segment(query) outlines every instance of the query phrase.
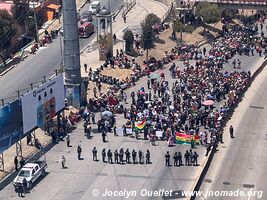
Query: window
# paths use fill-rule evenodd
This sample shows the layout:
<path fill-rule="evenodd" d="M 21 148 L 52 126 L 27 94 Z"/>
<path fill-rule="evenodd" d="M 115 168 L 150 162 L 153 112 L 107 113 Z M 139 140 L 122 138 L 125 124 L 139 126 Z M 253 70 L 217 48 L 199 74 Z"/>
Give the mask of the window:
<path fill-rule="evenodd" d="M 19 174 L 18 175 L 18 176 L 25 177 L 30 177 L 30 171 L 28 170 L 21 170 Z"/>

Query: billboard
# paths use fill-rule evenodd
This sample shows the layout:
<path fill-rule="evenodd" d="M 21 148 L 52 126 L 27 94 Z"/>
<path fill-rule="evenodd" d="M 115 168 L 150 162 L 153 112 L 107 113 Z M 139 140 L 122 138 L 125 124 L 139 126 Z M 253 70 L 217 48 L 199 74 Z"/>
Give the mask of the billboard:
<path fill-rule="evenodd" d="M 56 77 L 50 80 L 44 84 L 26 94 L 21 98 L 22 104 L 23 128 L 23 133 L 27 133 L 36 127 L 42 127 L 55 116 L 57 112 L 63 109 L 65 105 L 64 98 L 65 100 L 64 93 L 64 83 L 63 74 L 61 74 Z"/>
<path fill-rule="evenodd" d="M 23 129 L 22 110 L 21 101 L 22 100 L 18 99 L 13 102 L 12 102 L 5 106 L 0 109 L 0 153 L 1 153 L 17 142 L 19 139 L 23 137 Z"/>
<path fill-rule="evenodd" d="M 68 104 L 73 106 L 77 108 L 82 106 L 86 106 L 87 100 L 87 86 L 83 81 L 81 84 L 71 85 L 65 85 L 65 96 L 68 102 Z"/>
<path fill-rule="evenodd" d="M 80 85 L 76 84 L 78 85 L 65 85 L 65 95 L 67 100 L 69 104 L 75 107 L 80 107 L 81 95 L 80 89 Z"/>

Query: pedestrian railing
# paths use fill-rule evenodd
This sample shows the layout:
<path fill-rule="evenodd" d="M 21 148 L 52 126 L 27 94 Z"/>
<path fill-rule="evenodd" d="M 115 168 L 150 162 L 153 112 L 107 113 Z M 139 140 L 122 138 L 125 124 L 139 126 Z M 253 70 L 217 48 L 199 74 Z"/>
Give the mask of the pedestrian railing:
<path fill-rule="evenodd" d="M 122 17 L 124 18 L 129 11 L 136 5 L 136 0 L 130 0 L 130 2 L 127 1 L 129 0 L 126 0 L 126 4 L 124 1 L 123 6 L 122 10 L 123 8 Z"/>

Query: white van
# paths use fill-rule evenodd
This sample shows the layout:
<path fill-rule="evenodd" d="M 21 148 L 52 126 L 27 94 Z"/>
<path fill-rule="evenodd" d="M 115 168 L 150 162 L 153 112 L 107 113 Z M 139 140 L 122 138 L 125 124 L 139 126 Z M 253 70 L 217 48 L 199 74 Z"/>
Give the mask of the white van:
<path fill-rule="evenodd" d="M 93 1 L 93 2 L 89 4 L 89 12 L 92 12 L 92 14 L 97 14 L 100 10 L 101 8 L 100 1 Z"/>

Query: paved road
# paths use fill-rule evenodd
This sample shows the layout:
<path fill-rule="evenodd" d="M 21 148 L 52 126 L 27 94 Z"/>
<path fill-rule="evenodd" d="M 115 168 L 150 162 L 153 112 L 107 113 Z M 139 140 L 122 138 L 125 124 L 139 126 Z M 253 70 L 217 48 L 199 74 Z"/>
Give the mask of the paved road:
<path fill-rule="evenodd" d="M 110 4 L 110 8 L 111 12 L 115 13 L 121 6 L 123 2 L 123 0 L 100 0 L 101 4 L 101 9 L 104 5 L 108 9 Z M 78 41 L 80 41 L 80 49 L 82 49 L 92 41 L 96 36 L 96 32 L 93 34 L 88 38 L 82 38 Z M 89 8 L 89 4 L 87 4 L 81 9 L 80 13 L 82 13 L 88 10 Z M 95 16 L 93 16 L 93 24 L 96 24 Z M 110 3 L 107 2 L 110 1 Z"/>
<path fill-rule="evenodd" d="M 225 143 L 220 146 L 218 153 L 216 153 L 205 180 L 201 189 L 203 191 L 209 190 L 214 191 L 218 190 L 221 191 L 231 191 L 240 190 L 245 192 L 245 195 L 251 189 L 256 192 L 256 196 L 251 196 L 231 198 L 232 199 L 245 199 L 249 200 L 258 199 L 267 199 L 267 189 L 265 175 L 266 171 L 267 155 L 266 156 L 267 147 L 266 143 L 267 139 L 267 123 L 266 119 L 267 111 L 267 89 L 266 91 L 267 83 L 267 68 L 265 68 L 263 72 L 259 75 L 246 94 L 244 99 L 236 111 L 228 125 L 233 124 L 234 128 L 235 128 L 234 139 L 230 139 L 228 130 L 225 133 Z M 229 197 L 216 197 L 216 199 L 224 200 L 229 199 Z M 203 200 L 202 196 L 201 198 L 196 198 Z M 205 199 L 212 199 L 211 197 Z M 260 191 L 263 191 L 263 195 Z M 256 198 L 262 196 L 261 198 Z"/>
<path fill-rule="evenodd" d="M 24 89 L 30 89 L 30 83 L 36 82 L 42 80 L 43 75 L 52 74 L 54 70 L 59 68 L 60 64 L 60 43 L 59 39 L 55 39 L 53 42 L 46 47 L 42 47 L 35 55 L 31 55 L 24 61 L 20 63 L 13 69 L 2 77 L 0 79 L 0 99 L 6 99 L 6 102 L 8 102 L 18 96 L 16 91 Z M 114 12 L 122 5 L 122 0 L 110 0 L 111 11 Z M 96 35 L 94 33 L 90 38 L 86 39 L 80 39 L 80 47 L 81 49 L 89 43 Z M 104 6 L 108 7 L 108 0 L 102 0 L 101 3 Z M 82 13 L 86 9 L 88 9 L 88 5 L 82 9 Z M 21 92 L 25 93 L 26 90 Z"/>
<path fill-rule="evenodd" d="M 164 155 L 168 149 L 172 156 L 174 151 L 181 151 L 184 153 L 191 146 L 183 145 L 178 145 L 174 147 L 168 147 L 166 142 L 156 142 L 157 146 L 151 146 L 148 140 L 137 140 L 131 137 L 116 137 L 111 133 L 108 134 L 108 143 L 103 144 L 101 138 L 101 134 L 95 133 L 93 139 L 89 140 L 83 135 L 83 128 L 80 123 L 77 128 L 71 135 L 71 142 L 74 147 L 67 148 L 65 142 L 61 142 L 50 150 L 46 155 L 48 165 L 47 174 L 32 190 L 24 199 L 57 200 L 70 200 L 107 199 L 104 197 L 95 198 L 92 193 L 97 188 L 102 195 L 106 189 L 113 191 L 118 190 L 124 190 L 136 192 L 136 197 L 134 193 L 129 199 L 163 199 L 160 197 L 140 197 L 140 191 L 145 192 L 143 189 L 154 191 L 161 189 L 168 191 L 172 190 L 176 192 L 171 199 L 177 199 L 180 190 L 189 190 L 197 179 L 197 175 L 202 168 L 205 158 L 205 148 L 198 146 L 196 150 L 199 155 L 199 163 L 201 166 L 196 167 L 192 166 L 188 167 L 165 167 Z M 98 150 L 98 158 L 101 159 L 100 153 L 103 148 L 115 150 L 115 149 L 126 148 L 145 151 L 149 148 L 151 155 L 151 160 L 152 164 L 145 165 L 135 164 L 120 165 L 114 164 L 104 164 L 102 161 L 98 162 L 92 162 L 91 150 L 95 145 Z M 18 198 L 14 191 L 13 185 L 10 184 L 1 191 L 1 200 L 10 200 Z M 82 144 L 84 161 L 77 161 L 76 149 L 78 144 Z M 142 87 L 146 81 L 145 76 L 136 86 L 128 90 L 128 98 L 132 90 L 136 91 Z M 66 155 L 66 163 L 67 169 L 61 169 L 60 164 L 56 162 L 60 159 L 61 155 Z M 122 115 L 117 115 L 118 127 L 121 127 L 124 121 Z M 113 196 L 108 199 L 126 199 L 125 197 L 115 197 Z M 170 79 L 169 72 L 166 68 L 165 73 L 169 81 Z M 171 84 L 176 80 L 171 80 Z M 96 125 L 92 127 L 96 130 Z"/>

